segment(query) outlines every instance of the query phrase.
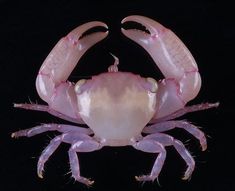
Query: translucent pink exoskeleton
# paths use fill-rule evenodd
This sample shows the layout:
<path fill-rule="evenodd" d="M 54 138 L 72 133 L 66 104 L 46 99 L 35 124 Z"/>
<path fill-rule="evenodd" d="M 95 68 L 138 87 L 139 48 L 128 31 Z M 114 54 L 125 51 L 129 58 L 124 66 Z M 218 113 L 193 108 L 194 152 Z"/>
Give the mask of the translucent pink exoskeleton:
<path fill-rule="evenodd" d="M 14 104 L 15 107 L 33 110 L 43 111 L 79 125 L 57 124 L 44 124 L 28 129 L 15 132 L 12 137 L 18 137 L 25 136 L 30 137 L 48 131 L 57 131 L 61 134 L 52 139 L 49 144 L 43 151 L 39 159 L 37 169 L 38 176 L 42 177 L 45 163 L 62 142 L 72 144 L 68 152 L 72 176 L 77 181 L 89 185 L 94 182 L 80 175 L 80 170 L 77 152 L 89 152 L 98 150 L 105 146 L 125 146 L 130 145 L 139 150 L 151 153 L 156 153 L 156 160 L 149 175 L 135 176 L 137 181 L 153 181 L 158 177 L 166 158 L 165 146 L 173 146 L 188 166 L 182 179 L 189 179 L 195 167 L 195 161 L 182 142 L 163 132 L 176 128 L 183 129 L 195 137 L 200 143 L 202 150 L 206 150 L 207 146 L 205 134 L 196 126 L 185 120 L 175 120 L 186 113 L 216 107 L 218 103 L 211 104 L 207 103 L 190 106 L 185 104 L 196 97 L 201 87 L 201 80 L 197 65 L 193 57 L 187 48 L 173 32 L 152 19 L 137 15 L 124 18 L 121 23 L 136 22 L 145 26 L 149 33 L 134 29 L 122 29 L 123 34 L 143 47 L 151 56 L 163 74 L 165 78 L 158 81 L 152 78 L 146 78 L 127 72 L 118 72 L 118 58 L 114 57 L 116 62 L 108 68 L 108 72 L 102 73 L 87 80 L 83 79 L 75 83 L 67 80 L 79 60 L 86 50 L 108 35 L 108 28 L 106 24 L 96 21 L 84 24 L 74 29 L 57 43 L 40 68 L 36 81 L 36 86 L 39 96 L 49 105 L 27 104 Z M 84 32 L 94 27 L 105 27 L 107 32 L 97 32 L 83 36 Z M 79 124 L 86 124 L 89 128 L 80 127 Z"/>

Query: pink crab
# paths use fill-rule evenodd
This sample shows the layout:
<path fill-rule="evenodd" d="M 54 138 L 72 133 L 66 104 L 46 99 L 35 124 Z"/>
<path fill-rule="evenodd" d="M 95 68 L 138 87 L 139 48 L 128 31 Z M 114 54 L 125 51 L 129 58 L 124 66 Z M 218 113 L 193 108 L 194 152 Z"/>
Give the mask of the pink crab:
<path fill-rule="evenodd" d="M 158 177 L 166 157 L 165 146 L 173 146 L 188 165 L 183 179 L 189 179 L 195 167 L 195 161 L 182 142 L 163 132 L 177 127 L 185 130 L 199 140 L 203 152 L 207 147 L 206 137 L 199 128 L 184 120 L 173 120 L 186 113 L 216 107 L 219 103 L 209 104 L 202 104 L 191 106 L 184 105 L 197 96 L 201 86 L 201 80 L 197 65 L 193 57 L 187 48 L 174 33 L 157 22 L 146 17 L 134 15 L 124 18 L 121 23 L 136 22 L 145 26 L 149 33 L 134 29 L 122 29 L 123 34 L 143 47 L 151 56 L 165 77 L 166 78 L 158 81 L 152 78 L 146 78 L 127 72 L 118 72 L 118 60 L 115 56 L 115 63 L 109 67 L 109 71 L 95 76 L 87 80 L 83 79 L 75 83 L 67 81 L 70 74 L 83 54 L 93 45 L 107 36 L 109 32 L 97 32 L 83 37 L 84 32 L 94 27 L 103 27 L 108 29 L 106 24 L 98 21 L 90 22 L 77 27 L 59 41 L 48 56 L 40 68 L 36 81 L 36 86 L 39 96 L 49 105 L 27 104 L 15 104 L 14 107 L 48 112 L 53 115 L 77 124 L 85 124 L 90 128 L 84 128 L 76 125 L 58 124 L 44 124 L 28 129 L 15 132 L 12 137 L 18 137 L 25 136 L 30 137 L 48 131 L 60 131 L 61 135 L 56 136 L 44 150 L 39 158 L 37 169 L 38 176 L 42 178 L 43 171 L 45 163 L 62 142 L 72 144 L 68 152 L 72 176 L 77 181 L 89 185 L 95 182 L 80 175 L 80 170 L 77 152 L 89 152 L 98 150 L 105 146 L 125 146 L 130 145 L 141 151 L 158 154 L 150 174 L 135 177 L 137 181 L 153 181 Z"/>

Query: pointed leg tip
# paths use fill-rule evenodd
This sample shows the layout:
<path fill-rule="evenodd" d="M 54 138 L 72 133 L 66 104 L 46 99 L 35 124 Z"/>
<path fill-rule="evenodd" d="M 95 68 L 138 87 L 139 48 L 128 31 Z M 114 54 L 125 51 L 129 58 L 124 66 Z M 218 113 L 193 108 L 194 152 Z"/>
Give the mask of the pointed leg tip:
<path fill-rule="evenodd" d="M 214 103 L 209 103 L 209 106 L 212 107 L 218 107 L 220 104 L 220 102 L 216 102 Z"/>
<path fill-rule="evenodd" d="M 200 104 L 199 107 L 200 107 L 201 104 L 201 106 L 202 110 L 205 109 L 215 108 L 219 107 L 220 103 L 221 102 L 216 102 L 214 103 L 204 103 Z"/>
<path fill-rule="evenodd" d="M 11 138 L 17 139 L 18 138 L 24 136 L 21 131 L 16 131 L 18 132 L 15 132 L 11 134 Z"/>
<path fill-rule="evenodd" d="M 138 181 L 140 181 L 139 176 L 135 176 L 135 180 Z"/>
<path fill-rule="evenodd" d="M 16 133 L 12 133 L 11 136 L 11 138 L 16 138 Z"/>
<path fill-rule="evenodd" d="M 207 149 L 207 145 L 204 145 L 201 147 L 202 151 L 206 151 Z"/>
<path fill-rule="evenodd" d="M 94 183 L 95 181 L 87 179 L 83 179 L 85 180 L 78 180 L 79 182 L 84 184 L 88 187 L 91 187 Z"/>
<path fill-rule="evenodd" d="M 13 107 L 17 108 L 22 106 L 22 104 L 14 103 L 13 102 Z"/>
<path fill-rule="evenodd" d="M 44 170 L 43 166 L 42 168 L 40 164 L 40 168 L 39 166 L 38 169 L 37 174 L 40 179 L 43 179 L 43 174 Z"/>
<path fill-rule="evenodd" d="M 91 186 L 93 185 L 95 181 L 93 180 L 91 181 L 90 179 L 89 181 L 86 185 L 90 187 Z"/>
<path fill-rule="evenodd" d="M 185 181 L 187 180 L 187 177 L 183 176 L 181 179 Z"/>
<path fill-rule="evenodd" d="M 16 139 L 20 137 L 27 136 L 27 135 L 24 130 L 20 130 L 20 131 L 13 132 L 11 135 L 11 138 L 15 138 Z"/>
<path fill-rule="evenodd" d="M 189 175 L 184 175 L 181 179 L 185 181 L 190 181 L 191 177 L 191 175 L 187 176 Z"/>
<path fill-rule="evenodd" d="M 144 175 L 140 176 L 135 176 L 136 181 L 145 182 L 146 181 L 150 181 L 154 182 L 154 181 L 156 178 L 150 175 Z"/>
<path fill-rule="evenodd" d="M 94 183 L 96 181 L 92 180 L 88 179 L 90 178 L 80 177 L 81 176 L 78 177 L 72 176 L 75 180 L 81 183 L 87 185 L 85 186 L 91 187 Z"/>
<path fill-rule="evenodd" d="M 206 151 L 207 149 L 207 141 L 205 136 L 204 135 L 202 139 L 200 139 L 201 150 L 203 151 Z"/>
<path fill-rule="evenodd" d="M 189 180 L 190 177 L 191 176 L 185 173 L 183 177 L 181 179 L 185 181 Z"/>
<path fill-rule="evenodd" d="M 41 179 L 43 179 L 43 175 L 40 171 L 40 173 L 38 173 L 38 177 Z"/>
<path fill-rule="evenodd" d="M 188 182 L 191 178 L 193 171 L 194 170 L 189 170 L 187 169 L 183 177 L 182 176 L 182 180 L 187 180 Z"/>

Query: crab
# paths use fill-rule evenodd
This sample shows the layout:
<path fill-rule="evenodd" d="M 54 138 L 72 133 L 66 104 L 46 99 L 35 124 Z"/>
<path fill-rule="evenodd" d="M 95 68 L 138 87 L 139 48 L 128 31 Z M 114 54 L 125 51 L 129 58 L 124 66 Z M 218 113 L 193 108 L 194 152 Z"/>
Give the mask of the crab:
<path fill-rule="evenodd" d="M 39 95 L 49 105 L 29 104 L 14 104 L 14 107 L 46 112 L 77 125 L 59 124 L 42 124 L 29 129 L 17 131 L 11 134 L 15 138 L 24 136 L 29 137 L 48 131 L 57 131 L 62 133 L 52 139 L 49 144 L 42 152 L 37 165 L 38 177 L 43 178 L 44 165 L 62 142 L 72 144 L 68 152 L 72 176 L 75 180 L 89 186 L 95 182 L 80 175 L 80 168 L 77 153 L 82 152 L 92 152 L 106 146 L 118 147 L 123 146 L 131 146 L 140 151 L 157 154 L 156 159 L 150 174 L 135 177 L 137 181 L 153 181 L 158 178 L 166 157 L 166 146 L 173 146 L 186 163 L 187 168 L 182 179 L 189 179 L 195 167 L 195 161 L 182 142 L 164 132 L 176 128 L 182 128 L 199 140 L 202 150 L 206 151 L 207 145 L 206 136 L 199 128 L 186 120 L 175 119 L 187 113 L 217 107 L 219 103 L 205 103 L 189 106 L 185 104 L 196 97 L 201 87 L 201 80 L 197 65 L 189 50 L 173 32 L 152 19 L 137 15 L 132 15 L 123 19 L 121 23 L 135 22 L 145 26 L 148 32 L 135 29 L 121 29 L 123 34 L 144 48 L 154 60 L 165 78 L 158 81 L 150 77 L 146 78 L 129 72 L 118 72 L 118 58 L 114 56 L 115 62 L 108 68 L 108 72 L 102 73 L 86 80 L 82 79 L 75 83 L 67 80 L 82 55 L 92 46 L 105 38 L 108 34 L 108 27 L 105 23 L 98 21 L 88 22 L 76 28 L 58 42 L 47 57 L 41 67 L 36 79 L 36 88 Z M 88 30 L 95 27 L 104 27 L 105 31 L 100 31 L 87 35 L 82 35 Z M 78 124 L 86 124 L 88 128 L 82 127 Z"/>

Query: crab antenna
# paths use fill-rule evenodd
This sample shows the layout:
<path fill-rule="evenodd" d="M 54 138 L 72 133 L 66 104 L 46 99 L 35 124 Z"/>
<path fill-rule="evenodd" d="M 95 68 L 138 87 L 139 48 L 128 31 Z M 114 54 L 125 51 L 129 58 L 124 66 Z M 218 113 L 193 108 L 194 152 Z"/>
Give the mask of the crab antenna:
<path fill-rule="evenodd" d="M 117 58 L 114 54 L 110 53 L 110 55 L 114 58 L 114 62 L 113 65 L 109 66 L 108 68 L 108 72 L 118 72 L 118 67 L 119 61 L 118 56 Z"/>

